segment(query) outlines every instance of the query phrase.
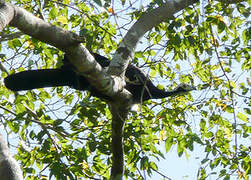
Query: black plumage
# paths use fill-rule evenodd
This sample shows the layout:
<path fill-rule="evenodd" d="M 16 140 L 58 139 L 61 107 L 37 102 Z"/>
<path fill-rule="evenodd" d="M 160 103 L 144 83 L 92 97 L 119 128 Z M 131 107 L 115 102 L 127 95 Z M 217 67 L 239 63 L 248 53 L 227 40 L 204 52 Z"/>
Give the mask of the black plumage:
<path fill-rule="evenodd" d="M 4 79 L 5 85 L 8 89 L 15 91 L 28 90 L 46 87 L 69 86 L 75 89 L 85 91 L 83 90 L 87 90 L 91 91 L 92 95 L 103 98 L 108 98 L 100 93 L 91 86 L 84 76 L 81 76 L 76 73 L 74 67 L 67 58 L 67 56 L 65 56 L 63 61 L 64 65 L 60 68 L 56 69 L 51 69 L 31 70 L 25 71 L 10 75 Z M 146 75 L 138 68 L 131 64 L 130 63 L 126 70 L 125 77 L 126 75 L 126 89 L 132 93 L 134 103 L 139 103 L 149 99 L 154 99 L 163 98 L 175 95 L 193 90 L 190 86 L 181 86 L 171 91 L 166 91 L 158 89 Z M 107 58 L 98 54 L 92 53 L 95 59 L 103 68 L 109 66 L 110 62 Z"/>

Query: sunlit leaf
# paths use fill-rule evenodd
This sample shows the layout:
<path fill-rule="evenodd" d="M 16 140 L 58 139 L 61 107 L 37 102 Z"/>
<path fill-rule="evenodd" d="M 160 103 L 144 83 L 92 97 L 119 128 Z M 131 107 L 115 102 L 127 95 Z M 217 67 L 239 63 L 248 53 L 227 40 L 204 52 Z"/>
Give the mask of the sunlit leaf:
<path fill-rule="evenodd" d="M 240 112 L 238 112 L 237 117 L 241 120 L 248 123 L 249 122 L 249 118 L 244 114 Z"/>
<path fill-rule="evenodd" d="M 57 16 L 57 21 L 63 24 L 68 24 L 68 19 L 64 16 L 59 16 L 58 18 Z"/>

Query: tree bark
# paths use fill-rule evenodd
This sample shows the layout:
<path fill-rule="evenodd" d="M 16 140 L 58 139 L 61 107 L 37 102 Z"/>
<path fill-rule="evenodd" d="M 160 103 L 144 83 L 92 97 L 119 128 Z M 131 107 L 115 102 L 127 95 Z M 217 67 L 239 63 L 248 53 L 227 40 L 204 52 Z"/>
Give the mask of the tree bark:
<path fill-rule="evenodd" d="M 169 1 L 162 6 L 158 8 L 151 10 L 145 12 L 136 22 L 129 30 L 126 35 L 121 42 L 115 54 L 107 72 L 118 77 L 123 77 L 126 69 L 129 63 L 131 57 L 133 57 L 134 51 L 139 41 L 144 34 L 152 28 L 162 22 L 173 17 L 174 14 L 182 9 L 200 1 L 196 0 L 182 0 L 178 1 Z M 122 106 L 118 104 L 117 105 L 113 105 L 110 107 L 113 116 L 112 123 L 112 158 L 113 162 L 111 172 L 111 180 L 118 180 L 123 179 L 124 162 L 123 141 L 123 134 L 124 124 L 127 118 L 129 110 L 127 110 L 129 106 Z"/>
<path fill-rule="evenodd" d="M 1 134 L 0 135 L 0 179 L 3 180 L 23 180 L 23 176 L 20 167 L 17 162 L 12 156 L 8 147 Z"/>
<path fill-rule="evenodd" d="M 16 27 L 24 33 L 29 35 L 43 42 L 47 43 L 56 47 L 65 52 L 68 56 L 71 63 L 75 66 L 78 73 L 86 77 L 92 86 L 98 90 L 103 94 L 111 97 L 121 92 L 128 94 L 128 92 L 123 89 L 124 83 L 120 81 L 120 78 L 113 78 L 106 73 L 104 71 L 100 65 L 96 62 L 94 58 L 86 48 L 80 43 L 83 38 L 74 33 L 65 30 L 59 27 L 54 26 L 33 15 L 25 10 L 21 8 L 12 5 L 8 3 L 0 4 L 0 20 L 1 24 L 0 29 L 1 30 L 9 23 L 10 26 Z"/>
<path fill-rule="evenodd" d="M 73 33 L 66 31 L 62 28 L 53 26 L 34 16 L 23 9 L 7 4 L 0 4 L 0 29 L 1 31 L 10 21 L 10 25 L 16 27 L 26 34 L 30 35 L 35 38 L 54 46 L 64 51 L 68 56 L 72 63 L 80 74 L 86 77 L 92 86 L 96 88 L 100 92 L 113 98 L 115 102 L 110 102 L 110 109 L 113 115 L 112 124 L 112 158 L 111 179 L 122 179 L 124 171 L 123 135 L 123 127 L 128 115 L 129 109 L 131 105 L 131 94 L 123 88 L 125 84 L 124 81 L 124 77 L 125 71 L 129 63 L 130 58 L 133 57 L 134 51 L 139 41 L 143 35 L 153 27 L 166 20 L 171 18 L 177 12 L 199 1 L 200 0 L 176 0 L 167 2 L 162 6 L 145 12 L 129 30 L 121 42 L 111 62 L 107 73 L 105 73 L 100 65 L 95 60 L 90 53 L 84 46 L 80 44 L 82 38 Z M 19 179 L 23 179 L 20 176 Z M 2 13 L 4 10 L 5 14 Z"/>
<path fill-rule="evenodd" d="M 124 74 L 127 67 L 131 58 L 133 57 L 134 51 L 139 41 L 144 34 L 148 31 L 162 22 L 174 17 L 172 16 L 177 12 L 195 3 L 199 2 L 199 0 L 181 0 L 177 1 L 173 0 L 174 1 L 168 1 L 161 6 L 155 9 L 150 10 L 146 10 L 146 12 L 142 14 L 142 15 L 134 24 L 129 30 L 119 45 L 117 50 L 115 54 L 109 67 L 110 67 L 108 71 L 111 74 L 118 76 L 120 76 Z"/>
<path fill-rule="evenodd" d="M 9 5 L 11 4 L 6 3 L 5 4 L 3 0 L 1 0 L 0 3 L 0 13 L 1 11 L 0 16 L 0 31 L 4 30 L 2 29 L 4 28 L 10 23 L 14 16 L 14 11 L 12 6 Z"/>
<path fill-rule="evenodd" d="M 112 164 L 110 180 L 118 180 L 123 179 L 124 169 L 124 156 L 123 143 L 123 139 L 124 125 L 128 115 L 129 110 L 127 105 L 122 103 L 118 104 L 112 104 L 110 107 L 110 108 L 112 115 L 112 141 L 111 145 L 112 151 Z"/>

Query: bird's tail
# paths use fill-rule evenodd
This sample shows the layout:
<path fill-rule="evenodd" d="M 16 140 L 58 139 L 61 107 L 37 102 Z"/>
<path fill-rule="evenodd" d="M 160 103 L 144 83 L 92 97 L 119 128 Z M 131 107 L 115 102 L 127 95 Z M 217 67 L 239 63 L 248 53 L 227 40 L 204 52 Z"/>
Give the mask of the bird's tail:
<path fill-rule="evenodd" d="M 76 81 L 76 75 L 74 71 L 62 69 L 44 69 L 40 70 L 30 70 L 17 73 L 9 76 L 4 79 L 5 86 L 9 89 L 13 91 L 29 90 L 34 89 L 47 87 L 68 86 L 75 86 L 77 82 Z"/>

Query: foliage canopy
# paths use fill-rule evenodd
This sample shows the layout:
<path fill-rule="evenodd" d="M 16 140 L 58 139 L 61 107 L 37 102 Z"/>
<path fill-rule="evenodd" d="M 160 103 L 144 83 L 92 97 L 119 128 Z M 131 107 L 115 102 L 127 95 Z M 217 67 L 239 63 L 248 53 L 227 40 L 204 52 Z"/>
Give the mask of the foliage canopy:
<path fill-rule="evenodd" d="M 216 176 L 222 179 L 229 179 L 236 174 L 241 179 L 247 179 L 251 172 L 250 165 L 250 149 L 249 145 L 251 129 L 249 125 L 251 113 L 250 109 L 251 103 L 250 92 L 251 80 L 250 41 L 251 33 L 250 22 L 251 2 L 249 1 L 230 4 L 219 1 L 204 1 L 199 5 L 187 8 L 175 15 L 172 20 L 168 20 L 146 33 L 137 49 L 132 63 L 143 69 L 154 81 L 161 88 L 172 89 L 181 83 L 196 85 L 198 90 L 190 94 L 166 99 L 147 101 L 140 105 L 136 112 L 131 112 L 125 125 L 124 140 L 125 162 L 125 177 L 135 179 L 144 179 L 146 173 L 150 176 L 159 170 L 157 160 L 164 158 L 171 148 L 176 147 L 179 156 L 185 155 L 189 160 L 189 155 L 199 143 L 205 152 L 201 158 L 201 165 L 197 175 L 197 179 L 205 179 Z M 0 89 L 0 104 L 1 122 L 7 135 L 12 135 L 18 138 L 8 141 L 16 151 L 15 157 L 20 163 L 27 180 L 40 179 L 45 176 L 61 179 L 102 178 L 109 178 L 111 163 L 111 114 L 105 102 L 93 97 L 87 92 L 79 92 L 66 87 L 49 88 L 15 93 L 8 91 L 2 83 Z M 89 50 L 100 53 L 110 58 L 116 49 L 118 43 L 133 23 L 146 11 L 157 6 L 161 6 L 163 2 L 154 0 L 142 5 L 139 1 L 132 2 L 125 0 L 114 2 L 108 0 L 78 1 L 63 0 L 62 2 L 48 1 L 19 0 L 10 2 L 26 10 L 43 18 L 50 23 L 78 33 L 85 37 L 85 45 Z M 8 26 L 2 32 L 0 41 L 2 78 L 6 77 L 8 73 L 18 72 L 27 69 L 38 69 L 59 67 L 62 63 L 63 52 L 51 46 L 30 37 Z M 165 146 L 165 152 L 160 151 L 159 146 Z M 169 178 L 168 171 L 162 178 Z"/>

